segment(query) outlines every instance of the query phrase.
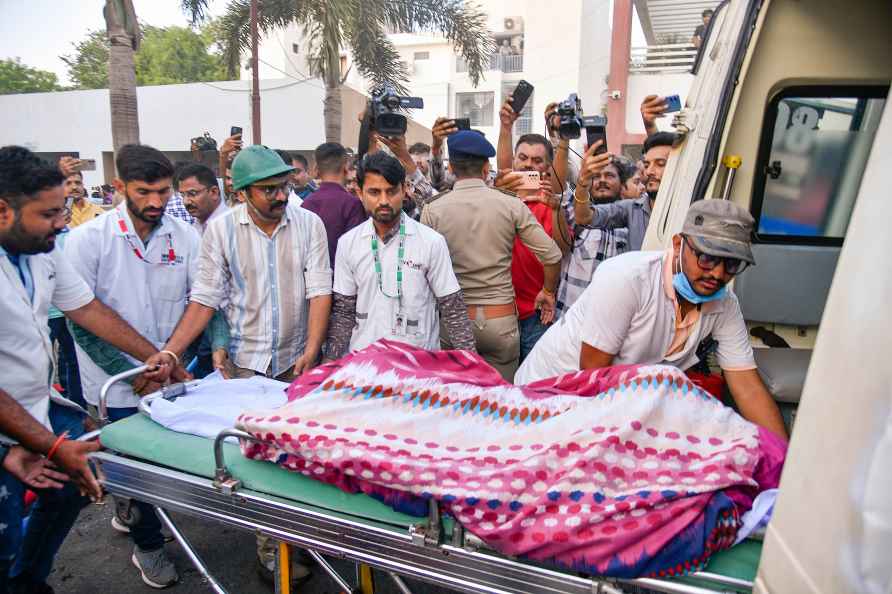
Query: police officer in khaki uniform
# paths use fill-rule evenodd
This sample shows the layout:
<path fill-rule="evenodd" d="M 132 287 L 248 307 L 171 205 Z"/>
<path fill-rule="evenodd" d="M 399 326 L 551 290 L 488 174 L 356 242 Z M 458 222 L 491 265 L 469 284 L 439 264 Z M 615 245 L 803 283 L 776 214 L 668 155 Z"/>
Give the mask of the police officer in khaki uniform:
<path fill-rule="evenodd" d="M 559 248 L 520 199 L 490 188 L 483 182 L 489 175 L 489 158 L 495 156 L 495 150 L 481 133 L 469 130 L 455 132 L 448 140 L 449 170 L 457 177 L 453 189 L 426 206 L 422 213 L 421 222 L 431 227 L 445 237 L 473 327 L 478 353 L 508 381 L 512 381 L 519 362 L 519 330 L 511 272 L 512 248 L 516 237 L 533 252 L 544 266 L 544 286 L 535 300 L 536 307 L 542 311 L 545 323 L 553 315 L 562 254 Z M 452 348 L 445 332 L 441 332 L 441 344 L 444 349 Z"/>

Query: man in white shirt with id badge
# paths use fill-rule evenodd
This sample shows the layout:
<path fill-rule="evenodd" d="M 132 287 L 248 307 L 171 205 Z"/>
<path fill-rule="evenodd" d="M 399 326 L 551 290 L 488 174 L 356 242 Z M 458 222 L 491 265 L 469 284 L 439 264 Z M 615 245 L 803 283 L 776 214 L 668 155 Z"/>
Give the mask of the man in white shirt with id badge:
<path fill-rule="evenodd" d="M 401 209 L 406 190 L 406 171 L 397 159 L 381 151 L 367 156 L 357 167 L 357 178 L 363 204 L 371 218 L 343 235 L 339 240 L 335 263 L 333 308 L 325 349 L 325 360 L 333 360 L 365 347 L 382 338 L 408 343 L 429 350 L 438 350 L 441 327 L 456 348 L 476 351 L 473 333 L 458 281 L 453 271 L 446 240 L 439 233 L 405 215 Z"/>
<path fill-rule="evenodd" d="M 126 198 L 116 209 L 75 229 L 66 243 L 66 253 L 75 269 L 95 294 L 156 346 L 160 348 L 172 333 L 186 306 L 200 251 L 200 236 L 192 226 L 164 212 L 172 191 L 173 165 L 159 150 L 143 145 L 126 145 L 117 152 L 115 188 Z M 167 587 L 179 579 L 172 563 L 164 554 L 160 522 L 149 504 L 134 501 L 140 519 L 130 527 L 116 516 L 111 523 L 116 530 L 129 533 L 135 544 L 132 559 L 145 583 L 156 588 Z M 102 385 L 114 374 L 135 367 L 138 363 L 77 327 L 72 327 L 86 400 L 95 407 Z M 158 390 L 160 385 L 138 379 L 132 384 L 118 383 L 109 390 L 108 411 L 110 420 L 115 421 L 136 414 L 140 396 Z"/>

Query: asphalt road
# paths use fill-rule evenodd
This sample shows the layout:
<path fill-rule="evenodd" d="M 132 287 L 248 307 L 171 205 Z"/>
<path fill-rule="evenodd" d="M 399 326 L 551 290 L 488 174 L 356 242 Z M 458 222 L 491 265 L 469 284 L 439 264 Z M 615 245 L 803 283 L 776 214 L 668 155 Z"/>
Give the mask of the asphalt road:
<path fill-rule="evenodd" d="M 158 591 L 144 584 L 130 560 L 132 545 L 128 537 L 113 530 L 110 525 L 114 505 L 110 502 L 103 505 L 91 505 L 84 509 L 56 559 L 54 570 L 49 581 L 58 594 L 100 594 L 145 593 Z M 268 594 L 273 591 L 256 574 L 255 537 L 250 533 L 185 516 L 172 514 L 174 520 L 202 558 L 212 574 L 230 594 Z M 168 592 L 199 593 L 212 592 L 175 542 L 166 544 L 166 550 L 177 566 L 180 576 L 179 583 L 169 588 Z M 320 569 L 315 567 L 312 579 L 294 593 L 337 594 L 342 590 Z M 414 594 L 451 594 L 448 590 L 405 579 Z M 388 577 L 376 572 L 376 592 L 380 594 L 399 594 Z M 328 559 L 342 576 L 355 583 L 353 566 L 344 560 Z"/>

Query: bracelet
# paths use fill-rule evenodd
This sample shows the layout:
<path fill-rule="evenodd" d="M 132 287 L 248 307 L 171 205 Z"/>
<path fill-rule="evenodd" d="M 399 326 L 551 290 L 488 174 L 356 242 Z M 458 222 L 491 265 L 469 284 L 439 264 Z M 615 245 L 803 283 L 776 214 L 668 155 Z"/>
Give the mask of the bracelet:
<path fill-rule="evenodd" d="M 68 436 L 68 432 L 66 431 L 59 435 L 48 452 L 46 456 L 47 460 L 52 460 L 53 457 L 58 450 L 62 443 L 67 440 Z"/>
<path fill-rule="evenodd" d="M 170 356 L 174 359 L 175 363 L 175 365 L 179 366 L 180 362 L 179 357 L 173 352 L 169 350 L 160 350 L 162 351 L 158 351 L 162 354 L 166 354 Z"/>
<path fill-rule="evenodd" d="M 578 203 L 579 204 L 590 204 L 590 198 L 588 197 L 583 198 L 581 201 L 574 191 L 574 202 Z"/>
<path fill-rule="evenodd" d="M 553 296 L 555 295 L 555 292 L 543 286 L 542 289 L 542 293 L 543 291 L 546 295 Z"/>

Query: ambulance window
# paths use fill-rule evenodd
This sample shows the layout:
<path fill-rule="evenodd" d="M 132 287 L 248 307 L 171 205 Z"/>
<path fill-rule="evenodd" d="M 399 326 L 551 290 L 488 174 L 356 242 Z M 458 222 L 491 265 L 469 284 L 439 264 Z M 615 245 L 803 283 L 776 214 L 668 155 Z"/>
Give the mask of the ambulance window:
<path fill-rule="evenodd" d="M 771 100 L 766 113 L 754 187 L 753 205 L 760 242 L 835 245 L 842 243 L 885 102 L 887 87 L 822 87 L 790 87 Z"/>

